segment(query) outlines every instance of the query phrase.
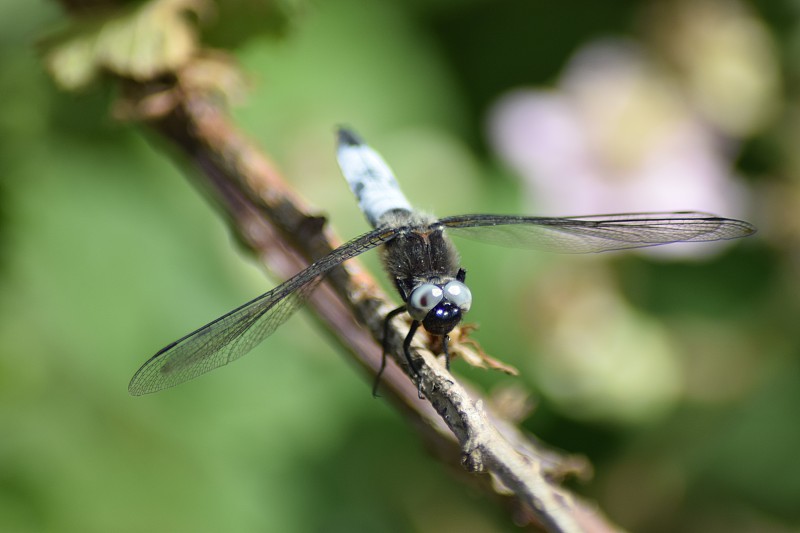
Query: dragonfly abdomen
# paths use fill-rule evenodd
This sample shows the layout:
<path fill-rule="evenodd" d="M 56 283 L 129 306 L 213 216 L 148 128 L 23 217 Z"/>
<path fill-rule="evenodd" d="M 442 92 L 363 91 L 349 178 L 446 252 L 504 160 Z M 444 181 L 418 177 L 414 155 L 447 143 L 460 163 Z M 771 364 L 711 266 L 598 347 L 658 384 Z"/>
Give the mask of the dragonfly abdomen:
<path fill-rule="evenodd" d="M 337 157 L 341 168 L 350 188 L 357 197 L 360 208 L 372 226 L 377 227 L 381 222 L 382 217 L 386 214 L 393 211 L 412 211 L 411 205 L 402 192 L 391 170 L 381 156 L 367 145 L 354 133 L 342 127 L 339 131 L 339 139 Z"/>

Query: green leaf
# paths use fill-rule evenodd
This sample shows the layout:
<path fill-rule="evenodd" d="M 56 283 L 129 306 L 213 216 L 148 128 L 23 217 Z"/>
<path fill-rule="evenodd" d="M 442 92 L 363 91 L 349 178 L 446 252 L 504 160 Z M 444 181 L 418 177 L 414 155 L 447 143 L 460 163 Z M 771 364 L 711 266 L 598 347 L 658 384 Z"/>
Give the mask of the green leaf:
<path fill-rule="evenodd" d="M 46 67 L 59 85 L 68 90 L 81 89 L 96 79 L 100 73 L 106 71 L 121 76 L 143 81 L 177 69 L 188 61 L 198 49 L 197 27 L 196 18 L 202 15 L 209 6 L 206 0 L 150 0 L 116 12 L 99 17 L 79 19 L 68 29 L 44 43 Z"/>

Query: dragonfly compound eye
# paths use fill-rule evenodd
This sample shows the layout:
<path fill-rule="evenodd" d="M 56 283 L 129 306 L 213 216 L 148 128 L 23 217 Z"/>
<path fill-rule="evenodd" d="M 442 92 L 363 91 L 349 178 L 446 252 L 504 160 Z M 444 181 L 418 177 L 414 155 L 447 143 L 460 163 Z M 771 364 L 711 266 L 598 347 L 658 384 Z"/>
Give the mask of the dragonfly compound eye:
<path fill-rule="evenodd" d="M 431 283 L 426 283 L 414 289 L 408 299 L 407 306 L 409 314 L 416 320 L 422 321 L 435 306 L 443 299 L 444 295 L 443 289 Z"/>
<path fill-rule="evenodd" d="M 471 291 L 464 283 L 455 280 L 446 284 L 444 288 L 445 298 L 454 304 L 458 306 L 462 313 L 468 312 L 471 306 L 472 298 Z"/>

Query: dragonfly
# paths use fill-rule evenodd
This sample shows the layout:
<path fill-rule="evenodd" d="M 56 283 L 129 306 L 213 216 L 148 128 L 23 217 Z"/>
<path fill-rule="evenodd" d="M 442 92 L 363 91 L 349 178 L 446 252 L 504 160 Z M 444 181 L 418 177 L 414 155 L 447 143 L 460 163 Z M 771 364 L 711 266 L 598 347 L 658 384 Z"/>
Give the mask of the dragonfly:
<path fill-rule="evenodd" d="M 129 384 L 129 393 L 135 396 L 156 392 L 188 381 L 242 357 L 268 337 L 300 308 L 328 273 L 342 263 L 372 249 L 382 246 L 382 262 L 403 303 L 385 316 L 383 357 L 373 388 L 373 395 L 386 364 L 388 325 L 393 318 L 403 313 L 410 315 L 411 324 L 403 343 L 403 352 L 411 374 L 417 379 L 419 370 L 410 353 L 411 342 L 420 327 L 441 338 L 446 369 L 450 364 L 449 335 L 471 308 L 472 295 L 466 283 L 466 274 L 450 236 L 464 237 L 492 244 L 554 252 L 580 254 L 639 248 L 682 242 L 705 242 L 740 238 L 755 234 L 756 228 L 747 222 L 694 211 L 555 217 L 477 214 L 439 218 L 416 211 L 406 198 L 388 164 L 352 130 L 343 127 L 338 130 L 337 158 L 341 170 L 373 230 L 345 243 L 278 286 L 162 348 L 139 368 Z"/>

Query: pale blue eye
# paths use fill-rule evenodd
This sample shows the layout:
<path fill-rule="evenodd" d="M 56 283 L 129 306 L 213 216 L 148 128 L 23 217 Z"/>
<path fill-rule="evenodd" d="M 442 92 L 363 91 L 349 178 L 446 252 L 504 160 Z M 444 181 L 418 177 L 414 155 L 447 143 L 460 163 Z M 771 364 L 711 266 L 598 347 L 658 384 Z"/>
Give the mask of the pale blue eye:
<path fill-rule="evenodd" d="M 434 284 L 426 283 L 414 289 L 408 299 L 407 306 L 409 314 L 416 320 L 423 320 L 430 310 L 434 308 L 444 298 L 444 293 L 442 289 Z"/>
<path fill-rule="evenodd" d="M 465 284 L 459 281 L 455 280 L 446 284 L 444 288 L 445 297 L 460 308 L 462 312 L 466 312 L 470 310 L 472 299 L 471 291 Z"/>

